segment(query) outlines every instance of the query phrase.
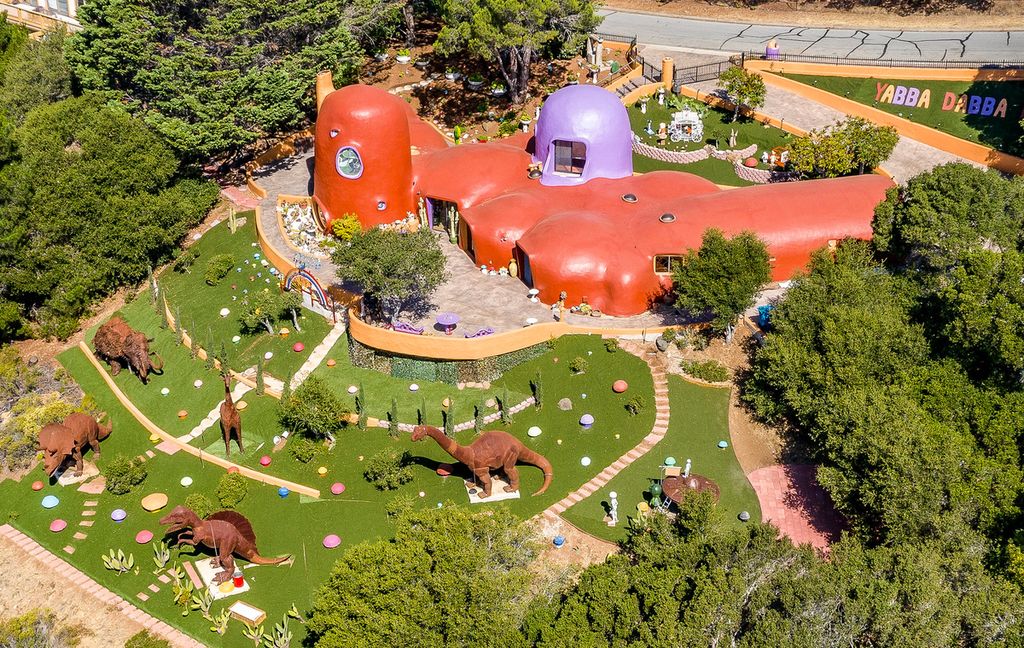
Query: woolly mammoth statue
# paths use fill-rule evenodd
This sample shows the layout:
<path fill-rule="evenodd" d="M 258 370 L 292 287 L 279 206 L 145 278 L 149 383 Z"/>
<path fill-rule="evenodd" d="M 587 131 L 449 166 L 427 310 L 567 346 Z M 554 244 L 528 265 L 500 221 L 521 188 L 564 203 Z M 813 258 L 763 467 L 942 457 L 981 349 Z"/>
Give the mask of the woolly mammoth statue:
<path fill-rule="evenodd" d="M 162 373 L 163 361 L 155 352 L 149 350 L 149 343 L 153 340 L 147 338 L 144 333 L 135 330 L 119 317 L 113 317 L 98 329 L 93 341 L 96 355 L 109 363 L 113 375 L 117 376 L 123 366 L 127 367 L 139 376 L 144 384 L 148 382 L 149 372 Z M 155 363 L 150 357 L 155 357 Z"/>

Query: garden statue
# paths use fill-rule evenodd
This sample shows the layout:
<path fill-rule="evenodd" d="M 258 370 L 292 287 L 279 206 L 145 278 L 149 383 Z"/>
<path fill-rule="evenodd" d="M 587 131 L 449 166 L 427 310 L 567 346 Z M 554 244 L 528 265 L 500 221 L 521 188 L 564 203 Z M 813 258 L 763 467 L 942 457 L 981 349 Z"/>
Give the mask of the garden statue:
<path fill-rule="evenodd" d="M 442 449 L 454 458 L 468 466 L 484 489 L 479 498 L 490 497 L 492 485 L 490 474 L 491 469 L 502 469 L 510 482 L 505 488 L 505 492 L 516 492 L 519 487 L 519 477 L 516 465 L 518 461 L 534 465 L 542 470 L 544 477 L 542 486 L 533 495 L 544 493 L 550 485 L 552 474 L 551 464 L 545 457 L 531 450 L 513 436 L 502 431 L 485 431 L 469 445 L 461 446 L 454 440 L 448 437 L 437 427 L 422 425 L 415 427 L 412 434 L 412 441 L 418 441 L 428 436 L 434 439 Z"/>
<path fill-rule="evenodd" d="M 230 441 L 233 436 L 238 444 L 239 452 L 244 453 L 244 448 L 242 442 L 242 434 L 240 416 L 239 411 L 233 402 L 230 390 L 230 386 L 231 378 L 229 373 L 224 373 L 223 378 L 225 386 L 225 395 L 224 400 L 220 407 L 220 424 L 225 445 L 225 457 L 230 456 Z"/>
<path fill-rule="evenodd" d="M 233 511 L 222 511 L 216 512 L 202 519 L 192 510 L 180 504 L 158 522 L 166 527 L 165 536 L 181 531 L 176 538 L 178 544 L 196 546 L 201 544 L 214 550 L 213 566 L 223 568 L 214 576 L 214 582 L 219 584 L 231 579 L 235 569 L 233 553 L 252 563 L 260 565 L 276 565 L 288 561 L 291 557 L 287 555 L 275 558 L 264 558 L 258 552 L 256 546 L 256 538 L 250 522 L 242 515 Z"/>
<path fill-rule="evenodd" d="M 691 459 L 688 458 L 686 461 L 685 466 L 683 473 L 683 478 L 688 478 L 690 474 L 691 468 Z"/>
<path fill-rule="evenodd" d="M 40 430 L 38 447 L 43 453 L 44 469 L 47 475 L 52 477 L 69 456 L 74 458 L 76 465 L 75 476 L 81 476 L 83 472 L 83 452 L 88 445 L 98 457 L 100 453 L 99 441 L 106 439 L 111 431 L 112 425 L 102 426 L 89 415 L 77 412 L 68 415 L 63 422 L 46 425 Z"/>
<path fill-rule="evenodd" d="M 614 490 L 609 493 L 610 498 L 609 517 L 610 518 L 608 526 L 615 527 L 618 520 L 617 509 L 618 507 L 617 494 Z"/>
<path fill-rule="evenodd" d="M 144 384 L 148 382 L 149 372 L 162 373 L 163 361 L 155 352 L 149 350 L 149 344 L 153 340 L 146 337 L 144 333 L 134 330 L 121 317 L 113 317 L 99 328 L 94 336 L 93 343 L 97 356 L 109 363 L 112 375 L 118 375 L 123 365 L 136 372 Z M 156 364 L 151 360 L 149 356 L 155 356 Z"/>

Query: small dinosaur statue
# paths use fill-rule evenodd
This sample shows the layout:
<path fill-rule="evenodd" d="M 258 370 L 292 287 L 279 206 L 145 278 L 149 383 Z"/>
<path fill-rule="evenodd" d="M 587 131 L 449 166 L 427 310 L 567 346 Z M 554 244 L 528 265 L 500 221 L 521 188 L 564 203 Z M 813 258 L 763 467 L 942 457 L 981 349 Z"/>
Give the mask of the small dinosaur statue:
<path fill-rule="evenodd" d="M 501 469 L 509 479 L 509 483 L 505 488 L 505 492 L 513 492 L 519 489 L 519 478 L 516 462 L 522 462 L 534 465 L 542 470 L 544 475 L 542 486 L 533 495 L 538 495 L 546 491 L 550 484 L 553 475 L 551 463 L 543 456 L 531 450 L 513 436 L 503 431 L 485 431 L 469 445 L 461 446 L 454 440 L 444 435 L 443 431 L 433 426 L 420 425 L 415 427 L 412 434 L 412 441 L 418 441 L 428 436 L 434 439 L 443 450 L 459 461 L 467 465 L 484 488 L 480 498 L 490 497 L 492 485 L 490 474 L 491 469 Z"/>
<path fill-rule="evenodd" d="M 248 561 L 260 565 L 276 565 L 290 560 L 292 556 L 283 556 L 275 558 L 267 558 L 260 556 L 256 548 L 256 538 L 250 522 L 242 515 L 233 511 L 219 511 L 202 519 L 192 510 L 180 504 L 158 522 L 166 527 L 165 536 L 180 531 L 176 543 L 194 546 L 201 544 L 216 551 L 213 564 L 224 569 L 213 578 L 215 583 L 220 584 L 231 578 L 234 571 L 234 553 Z"/>
<path fill-rule="evenodd" d="M 239 411 L 233 402 L 230 390 L 230 385 L 231 379 L 230 374 L 226 373 L 222 377 L 225 385 L 225 395 L 224 400 L 220 407 L 220 424 L 224 440 L 226 457 L 230 455 L 230 441 L 233 436 L 236 440 L 240 451 L 244 454 L 244 450 L 242 442 L 242 435 L 240 415 Z"/>
<path fill-rule="evenodd" d="M 75 475 L 81 476 L 84 468 L 83 454 L 87 446 L 91 448 L 96 456 L 100 454 L 100 441 L 108 437 L 112 429 L 111 425 L 102 426 L 88 414 L 77 412 L 68 415 L 62 423 L 45 425 L 39 432 L 38 447 L 43 453 L 44 469 L 47 475 L 52 477 L 69 456 L 74 458 L 76 464 Z"/>

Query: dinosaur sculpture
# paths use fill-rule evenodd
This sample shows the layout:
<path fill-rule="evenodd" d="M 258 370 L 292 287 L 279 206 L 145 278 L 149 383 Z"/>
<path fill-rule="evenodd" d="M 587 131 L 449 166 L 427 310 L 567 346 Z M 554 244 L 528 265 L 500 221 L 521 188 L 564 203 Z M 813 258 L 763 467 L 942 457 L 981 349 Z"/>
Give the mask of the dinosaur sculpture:
<path fill-rule="evenodd" d="M 101 453 L 99 442 L 107 438 L 112 430 L 112 425 L 102 426 L 89 415 L 82 413 L 72 413 L 67 416 L 62 423 L 45 425 L 40 431 L 38 447 L 43 452 L 44 470 L 51 478 L 64 463 L 68 457 L 73 457 L 76 463 L 75 476 L 81 476 L 84 468 L 83 456 L 86 446 L 90 447 L 97 456 Z"/>
<path fill-rule="evenodd" d="M 545 457 L 531 450 L 513 436 L 502 431 L 485 431 L 469 445 L 461 446 L 454 440 L 444 435 L 443 431 L 433 426 L 420 425 L 415 427 L 412 434 L 412 441 L 418 441 L 428 436 L 434 439 L 443 450 L 459 461 L 467 465 L 484 488 L 480 498 L 490 497 L 492 484 L 490 474 L 491 469 L 501 469 L 509 479 L 509 483 L 505 488 L 505 492 L 513 492 L 519 489 L 519 478 L 516 462 L 522 462 L 534 465 L 543 471 L 544 477 L 542 487 L 532 495 L 538 495 L 546 491 L 550 484 L 552 476 L 552 466 Z"/>
<path fill-rule="evenodd" d="M 230 441 L 232 436 L 236 439 L 240 452 L 244 454 L 244 448 L 242 442 L 242 435 L 240 415 L 239 411 L 233 402 L 230 390 L 230 374 L 224 373 L 223 378 L 225 386 L 225 395 L 224 400 L 220 407 L 220 424 L 225 445 L 225 455 L 230 456 Z"/>
<path fill-rule="evenodd" d="M 135 330 L 119 317 L 113 317 L 99 328 L 94 336 L 93 343 L 97 356 L 109 362 L 112 375 L 118 375 L 122 366 L 126 366 L 137 374 L 145 385 L 148 381 L 149 372 L 162 373 L 163 361 L 155 352 L 149 350 L 149 344 L 153 340 L 147 338 L 144 333 Z M 150 356 L 155 356 L 156 364 L 151 360 Z"/>
<path fill-rule="evenodd" d="M 222 511 L 216 512 L 202 519 L 192 510 L 180 504 L 158 522 L 166 527 L 165 536 L 178 532 L 177 541 L 179 545 L 196 546 L 200 544 L 212 549 L 216 554 L 211 564 L 224 568 L 214 576 L 214 583 L 220 584 L 230 579 L 235 569 L 233 553 L 252 563 L 260 565 L 276 565 L 290 560 L 291 556 L 283 556 L 275 558 L 266 558 L 259 555 L 256 546 L 256 538 L 250 522 L 242 515 L 233 511 Z"/>

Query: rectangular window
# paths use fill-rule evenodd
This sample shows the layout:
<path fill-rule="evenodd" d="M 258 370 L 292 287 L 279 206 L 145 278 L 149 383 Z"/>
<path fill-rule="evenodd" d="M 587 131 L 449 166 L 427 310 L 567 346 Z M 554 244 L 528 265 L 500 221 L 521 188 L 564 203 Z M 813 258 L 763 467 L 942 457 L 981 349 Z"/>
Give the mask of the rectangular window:
<path fill-rule="evenodd" d="M 554 168 L 555 172 L 576 175 L 582 175 L 586 160 L 586 145 L 581 142 L 555 140 L 553 144 L 555 160 Z"/>
<path fill-rule="evenodd" d="M 654 270 L 656 274 L 669 274 L 672 272 L 673 266 L 681 261 L 681 255 L 656 255 L 654 258 Z"/>

